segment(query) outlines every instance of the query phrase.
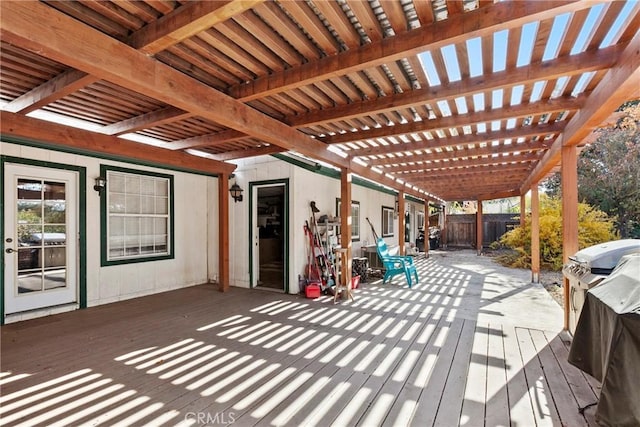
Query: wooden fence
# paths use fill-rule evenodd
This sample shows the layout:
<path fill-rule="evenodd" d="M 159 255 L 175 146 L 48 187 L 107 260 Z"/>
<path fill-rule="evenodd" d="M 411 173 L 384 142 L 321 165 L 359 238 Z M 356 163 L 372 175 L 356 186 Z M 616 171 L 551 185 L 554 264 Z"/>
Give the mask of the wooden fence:
<path fill-rule="evenodd" d="M 476 214 L 457 214 L 455 215 L 448 215 L 446 218 L 447 225 L 446 238 L 448 247 L 472 248 L 476 248 Z M 487 214 L 483 215 L 483 247 L 487 247 L 492 243 L 498 240 L 503 234 L 519 225 L 519 218 L 518 214 Z"/>

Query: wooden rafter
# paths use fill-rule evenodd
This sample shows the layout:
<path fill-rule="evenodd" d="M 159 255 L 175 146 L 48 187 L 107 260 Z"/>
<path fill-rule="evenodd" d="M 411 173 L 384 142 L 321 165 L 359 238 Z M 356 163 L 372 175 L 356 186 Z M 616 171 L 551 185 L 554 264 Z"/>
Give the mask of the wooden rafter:
<path fill-rule="evenodd" d="M 142 52 L 149 54 L 155 54 L 188 38 L 212 27 L 218 23 L 226 21 L 231 17 L 242 13 L 265 1 L 263 0 L 222 0 L 218 1 L 190 2 L 157 20 L 152 22 L 129 37 L 129 44 Z"/>
<path fill-rule="evenodd" d="M 476 145 L 493 141 L 503 141 L 507 139 L 516 140 L 522 138 L 529 138 L 539 136 L 555 135 L 563 130 L 566 124 L 562 122 L 557 122 L 550 125 L 536 125 L 490 132 L 466 135 L 451 136 L 442 138 L 426 139 L 404 143 L 351 150 L 349 154 L 353 156 L 369 156 L 391 154 L 407 153 L 412 155 L 417 150 L 425 150 L 446 149 L 452 147 L 465 146 L 466 150 L 455 150 L 473 152 L 474 148 L 469 148 L 470 145 Z M 424 153 L 416 156 L 429 158 L 430 154 Z M 378 164 L 377 160 L 372 160 L 368 163 L 374 164 Z M 519 144 L 514 143 L 510 146 L 518 146 Z M 539 148 L 545 148 L 542 144 Z M 474 147 L 480 149 L 483 147 Z M 520 148 L 525 150 L 528 148 Z M 489 154 L 490 150 L 485 154 Z"/>
<path fill-rule="evenodd" d="M 2 6 L 1 12 L 30 14 L 30 32 L 15 28 L 10 20 L 2 20 L 3 59 L 3 101 L 10 101 L 2 109 L 25 113 L 41 108 L 106 126 L 101 131 L 116 135 L 133 132 L 160 140 L 163 147 L 224 160 L 291 149 L 372 180 L 419 197 L 437 189 L 436 196 L 504 194 L 507 177 L 518 178 L 533 171 L 520 190 L 558 164 L 560 146 L 582 144 L 607 110 L 638 94 L 637 35 L 640 24 L 640 6 L 631 2 L 605 3 L 595 21 L 586 19 L 595 11 L 593 2 L 563 1 L 536 2 L 446 1 L 358 3 L 354 0 L 341 1 L 285 2 L 236 1 L 163 3 L 161 8 L 125 1 L 117 3 L 78 3 L 28 2 L 26 7 Z M 496 41 L 497 32 L 508 30 L 505 53 Z M 459 184 L 457 190 L 436 184 L 435 178 Z M 536 23 L 534 39 L 525 31 L 524 23 Z M 229 88 L 240 103 L 219 95 Z M 521 162 L 511 159 L 525 155 L 540 156 L 547 155 Z M 486 189 L 498 174 L 506 181 Z M 567 24 L 560 29 L 558 15 L 568 16 Z M 68 43 L 74 51 L 67 55 L 62 46 Z M 522 57 L 530 43 L 530 60 Z M 618 23 L 622 25 L 615 35 L 610 30 Z M 347 159 L 332 153 L 343 149 Z M 45 16 L 47 25 L 35 26 Z M 477 179 L 485 188 L 473 188 Z M 246 98 L 233 92 L 246 90 Z M 549 51 L 557 39 L 556 52 Z M 69 16 L 76 26 L 67 26 Z"/>
<path fill-rule="evenodd" d="M 186 118 L 191 117 L 191 113 L 172 107 L 168 107 L 128 119 L 106 126 L 100 129 L 100 132 L 109 135 L 120 135 L 146 129 Z"/>
<path fill-rule="evenodd" d="M 466 158 L 452 161 L 448 160 L 444 160 L 431 162 L 424 162 L 398 159 L 395 165 L 385 166 L 381 169 L 387 173 L 407 171 L 424 171 L 432 169 L 437 169 L 446 167 L 451 168 L 464 168 L 472 166 L 487 165 L 493 165 L 495 166 L 527 162 L 527 163 L 534 162 L 540 159 L 542 155 L 535 153 L 521 154 L 517 155 L 511 154 L 495 156 L 489 156 L 473 158 Z"/>
<path fill-rule="evenodd" d="M 272 145 L 259 147 L 243 149 L 234 151 L 229 151 L 219 154 L 215 154 L 210 156 L 210 158 L 220 161 L 225 161 L 243 158 L 247 158 L 284 152 L 285 150 L 280 147 Z"/>
<path fill-rule="evenodd" d="M 235 165 L 214 160 L 196 157 L 188 154 L 125 140 L 114 136 L 106 135 L 70 127 L 25 116 L 19 114 L 1 111 L 2 133 L 4 137 L 28 138 L 35 141 L 39 141 L 51 145 L 57 145 L 70 148 L 81 152 L 107 154 L 124 159 L 135 159 L 141 161 L 150 162 L 162 166 L 177 167 L 182 169 L 212 174 L 225 173 L 229 174 L 235 169 Z"/>
<path fill-rule="evenodd" d="M 198 136 L 181 140 L 174 141 L 170 143 L 166 144 L 166 148 L 176 150 L 199 147 L 206 146 L 214 146 L 236 141 L 249 137 L 245 133 L 234 130 L 227 130 L 216 133 Z"/>
<path fill-rule="evenodd" d="M 227 19 L 235 14 L 241 13 L 264 0 L 232 0 L 228 1 L 194 2 L 185 5 L 144 27 L 130 36 L 129 43 L 141 51 L 151 55 L 155 54 L 191 36 Z M 99 80 L 99 78 L 78 70 L 71 69 L 35 88 L 3 107 L 5 111 L 26 113 L 36 110 L 68 95 Z M 186 116 L 179 115 L 174 119 L 178 120 Z M 110 134 L 108 128 L 105 133 Z"/>
<path fill-rule="evenodd" d="M 640 37 L 640 31 L 635 36 L 625 48 L 615 66 L 606 73 L 605 77 L 589 97 L 579 115 L 574 116 L 569 122 L 563 134 L 555 142 L 521 186 L 521 190 L 524 194 L 533 184 L 543 179 L 560 160 L 562 146 L 578 145 L 594 128 L 607 119 L 607 117 L 628 99 L 640 96 Z"/>
<path fill-rule="evenodd" d="M 414 182 L 419 181 L 424 178 L 449 178 L 453 175 L 461 177 L 469 176 L 480 177 L 486 175 L 493 174 L 494 170 L 488 165 L 480 166 L 462 168 L 457 168 L 453 170 L 451 168 L 441 169 L 431 169 L 423 171 L 419 171 L 400 173 L 394 174 L 398 177 Z M 507 173 L 516 172 L 527 172 L 531 170 L 530 166 L 526 164 L 503 165 L 500 170 Z"/>
<path fill-rule="evenodd" d="M 301 115 L 289 117 L 285 121 L 291 125 L 298 127 L 315 125 L 342 119 L 359 117 L 359 116 L 389 112 L 401 107 L 419 106 L 429 103 L 433 105 L 440 101 L 451 101 L 458 97 L 470 95 L 480 92 L 487 92 L 522 85 L 529 85 L 539 81 L 586 73 L 599 70 L 605 70 L 615 64 L 622 50 L 621 46 L 616 45 L 608 48 L 559 58 L 554 61 L 554 66 L 550 67 L 544 63 L 531 64 L 530 66 L 510 69 L 487 76 L 480 76 L 439 86 L 425 88 L 403 93 L 389 95 L 379 99 L 367 100 Z"/>
<path fill-rule="evenodd" d="M 480 157 L 486 158 L 486 156 L 520 153 L 528 153 L 548 149 L 544 142 L 536 142 L 517 144 L 519 145 L 502 145 L 492 146 L 470 149 L 462 149 L 450 151 L 435 152 L 427 154 L 408 156 L 369 160 L 367 163 L 371 166 L 377 166 L 392 165 L 404 162 L 411 164 L 417 162 L 431 162 L 439 160 L 448 160 L 452 162 L 457 162 L 463 159 L 475 158 Z"/>
<path fill-rule="evenodd" d="M 85 73 L 74 69 L 68 70 L 19 97 L 15 99 L 3 107 L 3 110 L 16 113 L 21 113 L 25 114 L 38 109 L 76 91 L 81 88 L 96 82 L 96 78 Z"/>
<path fill-rule="evenodd" d="M 540 102 L 523 104 L 512 106 L 506 106 L 500 109 L 474 112 L 456 116 L 440 117 L 433 119 L 368 129 L 322 137 L 317 139 L 328 144 L 336 144 L 385 137 L 397 136 L 407 134 L 448 129 L 458 127 L 462 124 L 470 126 L 493 121 L 541 115 L 547 113 L 556 113 L 564 111 L 579 109 L 584 101 L 584 97 L 573 98 L 569 97 L 561 97 Z"/>
<path fill-rule="evenodd" d="M 294 149 L 299 152 L 341 167 L 346 165 L 345 159 L 327 150 L 325 145 L 308 137 L 280 122 L 270 118 L 247 106 L 129 47 L 58 12 L 52 11 L 50 7 L 34 2 L 1 2 L 2 39 L 32 51 L 43 52 L 52 59 L 100 78 L 166 103 L 286 149 Z M 42 26 L 37 23 L 55 19 L 57 26 Z"/>
<path fill-rule="evenodd" d="M 233 97 L 247 101 L 324 80 L 330 77 L 357 72 L 363 69 L 372 68 L 429 50 L 435 50 L 447 45 L 463 42 L 469 37 L 479 37 L 502 29 L 521 26 L 527 23 L 588 7 L 584 2 L 575 1 L 559 2 L 538 1 L 534 2 L 518 2 L 498 3 L 482 10 L 456 15 L 445 21 L 435 22 L 391 38 L 386 38 L 337 55 L 331 56 L 294 68 L 230 88 L 227 92 Z"/>

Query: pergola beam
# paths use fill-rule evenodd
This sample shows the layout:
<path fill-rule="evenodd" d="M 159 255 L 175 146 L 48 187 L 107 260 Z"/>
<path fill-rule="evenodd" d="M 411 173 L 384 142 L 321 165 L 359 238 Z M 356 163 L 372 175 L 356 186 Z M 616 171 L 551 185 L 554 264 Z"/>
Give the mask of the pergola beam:
<path fill-rule="evenodd" d="M 293 149 L 305 155 L 320 159 L 338 167 L 345 167 L 348 162 L 340 156 L 327 150 L 327 146 L 274 119 L 269 117 L 246 105 L 229 97 L 206 85 L 122 43 L 116 42 L 110 37 L 38 2 L 1 2 L 0 17 L 2 39 L 28 50 L 41 53 L 52 59 L 123 87 L 239 131 L 286 149 Z M 42 26 L 40 22 L 51 22 L 52 25 Z"/>
<path fill-rule="evenodd" d="M 432 132 L 461 127 L 461 123 L 468 126 L 473 126 L 478 124 L 509 119 L 514 119 L 551 113 L 578 110 L 584 102 L 584 95 L 576 98 L 568 97 L 562 97 L 539 102 L 521 104 L 513 106 L 508 105 L 496 110 L 473 112 L 466 114 L 425 120 L 361 130 L 323 137 L 317 139 L 327 144 L 337 144 L 362 141 L 369 139 L 384 138 L 415 133 Z"/>
<path fill-rule="evenodd" d="M 467 200 L 476 200 L 480 199 L 485 200 L 489 200 L 513 197 L 519 196 L 519 190 L 512 190 L 501 188 L 497 188 L 495 189 L 477 189 L 479 190 L 472 189 L 467 191 L 461 192 L 452 191 L 448 192 L 443 192 L 441 197 L 446 201 Z"/>
<path fill-rule="evenodd" d="M 447 168 L 451 169 L 452 173 L 456 168 L 463 169 L 468 167 L 481 165 L 494 166 L 526 162 L 529 163 L 538 161 L 542 156 L 536 153 L 517 155 L 511 154 L 506 156 L 488 157 L 483 157 L 458 160 L 454 162 L 449 162 L 441 161 L 437 163 L 413 163 L 397 161 L 398 166 L 390 166 L 381 168 L 384 173 L 394 173 L 408 171 L 426 171 L 434 169 Z"/>
<path fill-rule="evenodd" d="M 220 0 L 216 1 L 208 1 L 190 2 L 157 20 L 150 23 L 129 37 L 129 44 L 144 53 L 153 55 L 214 26 L 248 10 L 264 2 L 266 0 Z"/>
<path fill-rule="evenodd" d="M 473 155 L 488 154 L 506 152 L 501 149 L 515 151 L 523 151 L 548 148 L 552 141 L 516 142 L 494 146 L 468 148 L 469 145 L 477 145 L 494 141 L 503 141 L 507 139 L 515 140 L 523 138 L 541 137 L 562 132 L 566 124 L 565 122 L 557 122 L 550 125 L 536 125 L 490 132 L 441 138 L 374 147 L 360 150 L 356 149 L 348 151 L 351 156 L 366 156 L 407 153 L 409 157 L 420 157 L 420 159 L 429 160 L 432 155 L 440 154 L 434 150 L 441 147 L 443 153 L 454 154 L 458 157 Z M 366 159 L 365 161 L 371 164 L 385 164 L 388 159 Z M 430 149 L 432 153 L 413 154 L 413 151 Z M 454 147 L 462 146 L 466 148 L 450 152 L 445 149 Z M 526 148 L 530 144 L 533 148 Z"/>
<path fill-rule="evenodd" d="M 70 69 L 60 74 L 20 96 L 4 106 L 2 109 L 9 112 L 26 114 L 43 107 L 80 89 L 95 82 L 96 78 L 81 71 Z"/>
<path fill-rule="evenodd" d="M 9 112 L 0 111 L 0 120 L 2 124 L 2 135 L 6 137 L 25 138 L 46 144 L 70 148 L 77 152 L 84 152 L 90 154 L 105 154 L 125 160 L 138 160 L 162 166 L 210 174 L 231 173 L 236 167 L 235 165 L 214 160 L 196 157 L 183 152 L 178 152 L 135 142 L 116 137 L 88 131 Z"/>
<path fill-rule="evenodd" d="M 573 146 L 578 144 L 592 132 L 598 125 L 604 121 L 618 108 L 626 101 L 634 97 L 640 96 L 640 36 L 639 31 L 624 49 L 615 66 L 609 69 L 599 84 L 593 91 L 578 115 L 576 115 L 569 121 L 563 134 L 558 138 L 522 185 L 521 192 L 525 192 L 535 184 L 540 181 L 560 162 L 562 146 Z"/>
<path fill-rule="evenodd" d="M 99 132 L 109 135 L 120 135 L 145 129 L 149 129 L 163 124 L 172 122 L 191 117 L 191 113 L 172 107 L 166 107 L 159 110 L 151 112 L 105 126 Z"/>
<path fill-rule="evenodd" d="M 142 28 L 129 37 L 130 44 L 146 54 L 153 55 L 198 33 L 237 14 L 245 11 L 265 0 L 232 0 L 224 1 L 192 2 L 182 6 L 170 13 Z M 24 94 L 3 107 L 3 111 L 20 112 L 25 114 L 43 107 L 99 80 L 97 77 L 75 69 L 70 69 Z M 176 121 L 184 117 L 177 115 Z"/>
<path fill-rule="evenodd" d="M 446 84 L 390 95 L 380 99 L 373 99 L 341 105 L 328 109 L 315 111 L 310 113 L 292 116 L 285 119 L 288 124 L 297 127 L 312 126 L 335 121 L 348 119 L 375 114 L 388 113 L 398 109 L 437 103 L 441 101 L 451 101 L 457 98 L 481 92 L 490 92 L 494 90 L 507 89 L 517 86 L 532 84 L 538 81 L 556 79 L 569 76 L 579 75 L 589 72 L 607 69 L 615 64 L 622 51 L 622 46 L 615 45 L 607 48 L 574 55 L 569 55 L 555 59 L 551 68 L 547 62 L 533 63 L 526 67 L 511 68 L 488 76 L 483 75 Z"/>
<path fill-rule="evenodd" d="M 276 153 L 280 153 L 286 151 L 283 148 L 273 145 L 266 146 L 253 148 L 241 149 L 233 151 L 228 151 L 223 153 L 217 154 L 212 154 L 210 158 L 220 161 L 225 161 L 259 156 L 264 155 L 268 155 Z"/>
<path fill-rule="evenodd" d="M 176 150 L 208 146 L 209 147 L 220 145 L 250 137 L 246 134 L 235 130 L 226 130 L 219 132 L 205 135 L 197 136 L 181 140 L 173 141 L 166 144 L 166 148 Z"/>
<path fill-rule="evenodd" d="M 442 178 L 447 179 L 452 176 L 451 168 L 446 169 L 437 169 L 417 172 L 399 173 L 394 175 L 398 177 L 407 180 L 418 181 L 423 178 Z M 455 177 L 465 177 L 469 176 L 480 177 L 496 173 L 490 166 L 478 166 L 463 169 L 455 172 Z M 525 173 L 531 170 L 530 166 L 519 164 L 514 164 L 512 165 L 505 165 L 501 167 L 501 171 L 506 173 L 513 172 L 520 172 Z"/>
<path fill-rule="evenodd" d="M 527 23 L 552 18 L 559 14 L 571 12 L 589 7 L 589 5 L 579 1 L 538 1 L 534 2 L 518 2 L 498 3 L 492 6 L 465 13 L 455 14 L 445 21 L 426 24 L 417 29 L 410 31 L 334 55 L 246 83 L 231 88 L 227 93 L 246 102 L 328 79 L 397 61 L 425 51 L 438 49 L 445 46 L 464 42 L 467 38 L 488 36 L 499 30 L 519 27 Z"/>

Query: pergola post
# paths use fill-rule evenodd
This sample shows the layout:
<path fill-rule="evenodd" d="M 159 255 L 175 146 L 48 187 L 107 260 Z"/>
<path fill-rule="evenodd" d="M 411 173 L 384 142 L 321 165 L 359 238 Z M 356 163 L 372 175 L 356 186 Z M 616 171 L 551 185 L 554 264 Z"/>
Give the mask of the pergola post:
<path fill-rule="evenodd" d="M 441 247 L 445 249 L 447 248 L 447 221 L 446 206 L 446 202 L 442 207 L 442 218 L 441 239 Z"/>
<path fill-rule="evenodd" d="M 483 243 L 483 219 L 482 200 L 478 200 L 477 203 L 476 226 L 476 247 L 478 256 L 482 255 Z"/>
<path fill-rule="evenodd" d="M 536 182 L 531 189 L 531 261 L 532 283 L 540 283 L 540 238 L 539 215 L 539 194 L 538 183 Z"/>
<path fill-rule="evenodd" d="M 526 193 L 520 196 L 520 227 L 524 227 L 525 226 L 526 212 Z"/>
<path fill-rule="evenodd" d="M 341 225 L 340 232 L 342 256 L 346 258 L 343 262 L 342 273 L 340 278 L 342 286 L 349 286 L 352 274 L 352 224 L 351 209 L 352 195 L 351 191 L 352 187 L 352 174 L 349 168 L 343 168 L 341 171 L 341 190 L 340 219 Z M 347 298 L 345 293 L 342 298 Z"/>
<path fill-rule="evenodd" d="M 398 196 L 398 225 L 399 229 L 398 231 L 399 255 L 405 255 L 405 208 L 404 191 L 399 191 Z"/>
<path fill-rule="evenodd" d="M 563 146 L 561 153 L 562 220 L 563 252 L 563 263 L 567 262 L 569 257 L 578 251 L 578 205 L 577 182 L 577 146 Z M 570 303 L 569 298 L 570 292 L 568 279 L 564 277 L 564 328 L 568 330 L 569 324 L 569 319 Z"/>
<path fill-rule="evenodd" d="M 425 258 L 429 258 L 429 202 L 428 198 L 424 200 L 424 221 L 423 226 L 424 246 Z"/>
<path fill-rule="evenodd" d="M 230 286 L 229 267 L 230 262 L 229 247 L 229 195 L 228 186 L 229 174 L 222 173 L 218 175 L 218 208 L 219 248 L 219 274 L 218 287 L 219 291 L 224 292 L 228 291 Z"/>

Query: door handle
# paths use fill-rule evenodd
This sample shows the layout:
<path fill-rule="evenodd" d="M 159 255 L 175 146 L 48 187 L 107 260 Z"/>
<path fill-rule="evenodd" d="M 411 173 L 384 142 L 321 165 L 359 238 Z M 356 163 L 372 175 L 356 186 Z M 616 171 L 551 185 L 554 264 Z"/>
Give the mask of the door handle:
<path fill-rule="evenodd" d="M 9 254 L 17 251 L 12 248 L 8 248 L 4 251 Z"/>

